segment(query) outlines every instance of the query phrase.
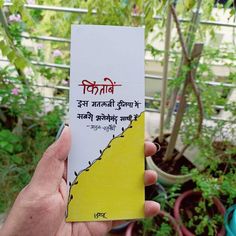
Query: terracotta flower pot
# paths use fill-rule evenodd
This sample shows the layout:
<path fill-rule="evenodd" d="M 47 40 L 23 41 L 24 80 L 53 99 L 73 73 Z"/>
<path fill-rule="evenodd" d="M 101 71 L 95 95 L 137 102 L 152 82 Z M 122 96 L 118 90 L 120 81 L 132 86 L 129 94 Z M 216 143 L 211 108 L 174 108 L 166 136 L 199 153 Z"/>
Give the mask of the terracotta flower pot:
<path fill-rule="evenodd" d="M 161 211 L 157 214 L 162 217 L 167 217 L 169 221 L 172 226 L 172 227 L 178 236 L 182 236 L 183 235 L 181 231 L 179 226 L 174 218 L 175 217 L 172 217 L 169 213 L 162 211 Z M 133 230 L 136 222 L 132 222 L 128 227 L 126 231 L 126 232 L 125 236 L 132 236 L 133 234 Z"/>
<path fill-rule="evenodd" d="M 174 207 L 174 216 L 176 220 L 176 221 L 180 223 L 180 227 L 183 233 L 183 235 L 188 236 L 195 236 L 189 229 L 184 226 L 181 218 L 180 211 L 183 200 L 191 196 L 200 196 L 202 195 L 201 192 L 196 192 L 192 190 L 188 190 L 179 196 L 176 200 Z M 213 202 L 219 212 L 223 217 L 225 213 L 225 209 L 223 205 L 218 198 L 214 197 L 213 198 Z M 216 236 L 224 236 L 225 234 L 225 230 L 223 224 Z"/>

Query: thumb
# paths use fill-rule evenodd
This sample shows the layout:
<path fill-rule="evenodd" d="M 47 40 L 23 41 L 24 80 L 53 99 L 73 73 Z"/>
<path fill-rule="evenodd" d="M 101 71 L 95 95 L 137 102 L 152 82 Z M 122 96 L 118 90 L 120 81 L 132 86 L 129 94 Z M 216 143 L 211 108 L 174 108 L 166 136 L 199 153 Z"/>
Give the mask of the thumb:
<path fill-rule="evenodd" d="M 48 194 L 53 193 L 58 190 L 59 186 L 61 182 L 65 166 L 65 161 L 67 158 L 69 153 L 71 141 L 69 127 L 65 126 L 59 139 L 48 148 L 40 161 L 37 166 L 34 174 L 30 183 L 30 187 L 35 188 L 36 191 L 42 194 Z"/>

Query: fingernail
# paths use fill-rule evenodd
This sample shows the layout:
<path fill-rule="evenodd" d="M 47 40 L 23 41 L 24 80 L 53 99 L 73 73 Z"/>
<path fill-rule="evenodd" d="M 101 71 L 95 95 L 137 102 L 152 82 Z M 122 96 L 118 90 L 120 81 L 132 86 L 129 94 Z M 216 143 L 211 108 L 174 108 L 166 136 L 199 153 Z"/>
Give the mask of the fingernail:
<path fill-rule="evenodd" d="M 63 131 L 65 126 L 68 126 L 68 124 L 62 123 L 59 129 L 58 130 L 57 135 L 56 133 L 56 138 L 54 139 L 58 140 L 61 135 Z"/>
<path fill-rule="evenodd" d="M 159 143 L 155 142 L 153 142 L 154 144 L 157 148 L 157 149 L 156 153 L 160 151 L 161 149 L 161 147 Z"/>

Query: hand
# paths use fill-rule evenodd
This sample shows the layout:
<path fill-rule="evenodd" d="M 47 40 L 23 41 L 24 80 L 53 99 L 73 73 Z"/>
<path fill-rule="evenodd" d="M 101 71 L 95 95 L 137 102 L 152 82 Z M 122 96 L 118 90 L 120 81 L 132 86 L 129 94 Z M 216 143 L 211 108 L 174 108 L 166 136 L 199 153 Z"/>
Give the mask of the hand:
<path fill-rule="evenodd" d="M 65 223 L 65 213 L 67 202 L 66 175 L 67 165 L 67 157 L 69 152 L 71 140 L 69 128 L 66 125 L 59 139 L 47 149 L 37 166 L 34 174 L 30 182 L 19 194 L 0 232 L 0 235 L 7 236 L 52 236 L 74 236 L 78 235 L 87 236 L 97 236 L 104 235 L 113 227 L 119 225 L 121 221 L 92 222 L 80 223 Z M 150 217 L 156 215 L 160 208 L 158 203 L 151 201 L 145 201 L 145 216 Z M 149 170 L 145 172 L 144 181 L 146 186 L 156 182 L 157 176 L 155 172 Z M 145 154 L 146 156 L 154 154 L 156 150 L 155 145 L 151 143 L 145 143 Z"/>

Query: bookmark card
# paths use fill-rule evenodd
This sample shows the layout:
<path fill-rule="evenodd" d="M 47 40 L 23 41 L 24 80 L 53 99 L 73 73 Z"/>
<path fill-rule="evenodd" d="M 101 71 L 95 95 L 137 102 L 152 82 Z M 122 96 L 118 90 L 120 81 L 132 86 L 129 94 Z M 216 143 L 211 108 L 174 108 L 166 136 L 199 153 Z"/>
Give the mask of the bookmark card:
<path fill-rule="evenodd" d="M 142 218 L 144 214 L 144 28 L 84 25 L 80 26 L 74 25 L 72 29 L 71 46 L 71 68 L 69 116 L 69 120 L 72 137 L 72 143 L 68 165 L 68 186 L 69 196 L 66 218 L 68 222 L 79 221 L 97 221 Z"/>

